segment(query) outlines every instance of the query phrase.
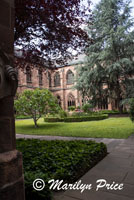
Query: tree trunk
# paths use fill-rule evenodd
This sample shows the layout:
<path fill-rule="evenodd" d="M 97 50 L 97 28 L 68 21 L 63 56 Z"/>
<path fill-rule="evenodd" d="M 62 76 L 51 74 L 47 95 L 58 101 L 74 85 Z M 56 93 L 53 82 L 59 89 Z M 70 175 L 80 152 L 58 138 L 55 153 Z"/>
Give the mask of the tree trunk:
<path fill-rule="evenodd" d="M 36 119 L 34 122 L 35 124 L 35 128 L 37 128 L 38 127 Z"/>
<path fill-rule="evenodd" d="M 35 128 L 37 128 L 38 127 L 36 117 L 35 116 L 33 117 Z"/>
<path fill-rule="evenodd" d="M 123 107 L 124 106 L 120 105 L 122 98 L 120 95 L 117 100 L 117 103 L 118 109 L 121 115 L 123 112 Z"/>
<path fill-rule="evenodd" d="M 120 113 L 121 115 L 123 112 L 123 106 L 120 104 L 122 99 L 120 85 L 118 80 L 118 82 L 116 86 L 117 102 L 118 109 Z"/>
<path fill-rule="evenodd" d="M 123 106 L 119 105 L 119 111 L 121 115 L 123 112 Z"/>

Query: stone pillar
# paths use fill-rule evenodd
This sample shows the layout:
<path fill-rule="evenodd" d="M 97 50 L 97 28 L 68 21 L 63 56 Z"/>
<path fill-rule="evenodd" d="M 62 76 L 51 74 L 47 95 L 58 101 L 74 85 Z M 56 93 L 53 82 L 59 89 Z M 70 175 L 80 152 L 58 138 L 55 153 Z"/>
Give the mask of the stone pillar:
<path fill-rule="evenodd" d="M 22 163 L 22 154 L 16 150 L 15 128 L 14 111 L 14 96 L 16 92 L 18 82 L 17 81 L 17 76 L 13 67 L 13 45 L 14 39 L 13 41 L 14 35 L 14 0 L 0 0 L 0 200 L 25 200 L 24 193 L 24 183 Z"/>
<path fill-rule="evenodd" d="M 65 100 L 66 86 L 65 73 L 65 71 L 62 67 L 61 71 L 61 75 L 62 79 L 61 78 L 62 84 L 61 83 L 62 93 L 62 108 L 65 110 L 67 110 L 65 103 L 66 99 Z"/>
<path fill-rule="evenodd" d="M 109 97 L 108 102 L 108 110 L 112 110 L 112 101 Z"/>

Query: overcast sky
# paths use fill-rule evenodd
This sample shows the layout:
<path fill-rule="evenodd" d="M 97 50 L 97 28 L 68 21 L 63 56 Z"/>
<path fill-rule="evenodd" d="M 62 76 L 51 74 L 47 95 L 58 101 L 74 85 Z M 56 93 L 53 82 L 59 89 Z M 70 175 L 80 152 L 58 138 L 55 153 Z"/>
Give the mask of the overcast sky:
<path fill-rule="evenodd" d="M 94 5 L 98 3 L 99 2 L 101 1 L 99 0 L 91 0 L 92 4 L 93 3 L 92 7 L 93 9 Z M 132 14 L 134 17 L 134 0 L 131 0 L 131 4 L 129 4 L 133 7 Z"/>

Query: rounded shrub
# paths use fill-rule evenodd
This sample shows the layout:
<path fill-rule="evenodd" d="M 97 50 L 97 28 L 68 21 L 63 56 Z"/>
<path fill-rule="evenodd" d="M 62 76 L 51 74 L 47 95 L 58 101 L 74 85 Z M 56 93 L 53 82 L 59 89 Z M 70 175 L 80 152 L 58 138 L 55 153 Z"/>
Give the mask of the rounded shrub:
<path fill-rule="evenodd" d="M 69 106 L 68 109 L 70 111 L 74 111 L 75 110 L 75 106 Z"/>
<path fill-rule="evenodd" d="M 87 103 L 89 104 L 85 104 L 82 106 L 82 110 L 86 113 L 92 112 L 93 106 L 94 105 Z"/>

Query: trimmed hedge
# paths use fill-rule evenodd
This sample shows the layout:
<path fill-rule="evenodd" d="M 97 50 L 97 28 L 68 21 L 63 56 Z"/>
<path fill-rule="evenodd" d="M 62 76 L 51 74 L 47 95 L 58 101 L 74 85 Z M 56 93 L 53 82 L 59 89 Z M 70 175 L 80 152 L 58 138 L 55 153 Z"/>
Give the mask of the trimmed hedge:
<path fill-rule="evenodd" d="M 72 118 L 74 117 L 69 117 L 64 119 L 65 122 L 78 122 L 89 121 L 93 121 L 107 119 L 108 117 L 108 115 L 102 115 L 98 116 L 88 116 L 78 117 Z"/>
<path fill-rule="evenodd" d="M 29 119 L 33 117 L 26 115 L 19 115 L 14 117 L 16 118 L 14 119 Z"/>
<path fill-rule="evenodd" d="M 54 117 L 45 117 L 44 120 L 46 122 L 64 122 L 64 118 Z"/>
<path fill-rule="evenodd" d="M 113 114 L 119 114 L 121 113 L 117 110 L 102 110 L 97 113 L 104 114 L 108 114 L 113 115 L 111 114 L 115 115 Z M 123 114 L 128 114 L 128 112 L 127 111 L 123 111 L 122 115 Z"/>
<path fill-rule="evenodd" d="M 44 121 L 47 122 L 78 122 L 89 121 L 93 121 L 107 119 L 108 117 L 108 115 L 107 114 L 103 114 L 103 115 L 88 116 L 73 117 L 59 118 L 54 117 L 52 118 L 48 117 L 44 118 Z"/>
<path fill-rule="evenodd" d="M 119 114 L 119 111 L 117 110 L 101 110 L 99 111 L 98 112 L 98 113 L 105 114 Z"/>
<path fill-rule="evenodd" d="M 43 141 L 35 139 L 17 139 L 17 149 L 22 152 L 23 156 L 24 175 L 25 177 L 26 200 L 32 199 L 41 200 L 52 200 L 52 191 L 49 190 L 50 185 L 48 183 L 49 180 L 54 179 L 64 180 L 64 182 L 72 183 L 76 181 L 83 175 L 91 168 L 107 155 L 107 149 L 105 144 L 101 143 L 97 143 L 93 141 L 57 141 L 59 140 L 51 141 Z M 40 178 L 44 180 L 46 184 L 45 189 L 39 192 L 34 190 L 32 185 L 33 181 L 38 178 Z"/>

